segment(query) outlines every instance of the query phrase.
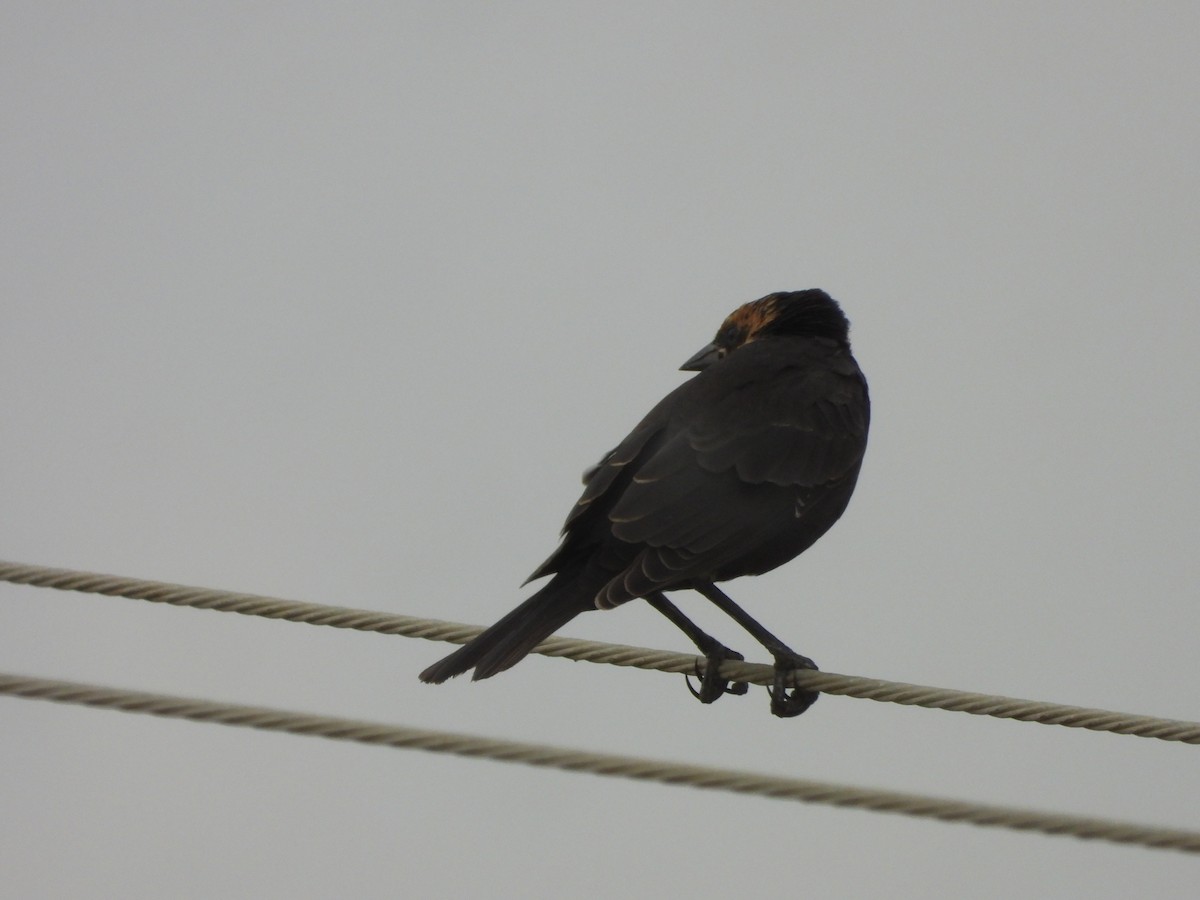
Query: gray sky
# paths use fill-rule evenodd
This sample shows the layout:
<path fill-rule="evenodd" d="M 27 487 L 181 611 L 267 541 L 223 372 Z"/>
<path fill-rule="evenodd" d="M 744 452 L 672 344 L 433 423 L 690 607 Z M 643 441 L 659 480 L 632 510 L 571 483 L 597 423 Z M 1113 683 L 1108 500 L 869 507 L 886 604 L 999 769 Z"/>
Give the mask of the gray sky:
<path fill-rule="evenodd" d="M 485 624 L 517 603 L 520 582 L 550 551 L 584 469 L 684 375 L 676 370 L 737 304 L 775 290 L 822 286 L 844 303 L 875 405 L 871 443 L 857 493 L 844 520 L 811 551 L 778 572 L 728 585 L 737 600 L 827 670 L 1200 720 L 1196 397 L 1200 388 L 1200 141 L 1196 4 L 417 4 L 362 6 L 6 3 L 0 12 L 1 372 L 6 439 L 0 443 L 0 557 Z M 1193 896 L 1197 863 L 1183 856 L 18 701 L 0 698 L 0 868 L 11 896 L 248 897 L 803 895 L 821 897 Z M 703 708 L 674 677 L 535 658 L 486 683 L 422 686 L 415 678 L 446 646 L 0 585 L 0 669 L 788 775 L 1197 828 L 1198 749 L 827 697 L 802 719 L 773 720 L 763 690 Z M 637 605 L 575 620 L 571 635 L 687 650 L 671 626 Z M 697 597 L 684 606 L 754 660 L 764 656 Z"/>

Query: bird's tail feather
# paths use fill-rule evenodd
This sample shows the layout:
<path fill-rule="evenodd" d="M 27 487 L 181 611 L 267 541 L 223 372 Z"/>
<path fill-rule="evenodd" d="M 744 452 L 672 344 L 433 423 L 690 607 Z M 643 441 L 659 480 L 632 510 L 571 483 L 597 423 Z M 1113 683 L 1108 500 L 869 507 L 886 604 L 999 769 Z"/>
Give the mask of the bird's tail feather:
<path fill-rule="evenodd" d="M 420 680 L 429 683 L 441 683 L 474 667 L 473 680 L 487 678 L 515 665 L 545 639 L 585 610 L 595 608 L 589 593 L 578 589 L 572 580 L 558 576 L 512 611 L 462 647 L 426 669 L 419 676 Z"/>

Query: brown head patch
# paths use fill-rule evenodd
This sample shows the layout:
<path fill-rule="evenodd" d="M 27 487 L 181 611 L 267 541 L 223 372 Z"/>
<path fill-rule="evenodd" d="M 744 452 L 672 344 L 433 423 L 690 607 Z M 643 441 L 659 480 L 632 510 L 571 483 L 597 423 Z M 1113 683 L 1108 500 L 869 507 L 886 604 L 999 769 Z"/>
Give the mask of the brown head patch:
<path fill-rule="evenodd" d="M 772 294 L 757 300 L 745 303 L 727 317 L 718 331 L 716 342 L 720 345 L 732 348 L 752 341 L 768 325 L 776 318 L 778 311 L 778 302 L 777 295 Z"/>

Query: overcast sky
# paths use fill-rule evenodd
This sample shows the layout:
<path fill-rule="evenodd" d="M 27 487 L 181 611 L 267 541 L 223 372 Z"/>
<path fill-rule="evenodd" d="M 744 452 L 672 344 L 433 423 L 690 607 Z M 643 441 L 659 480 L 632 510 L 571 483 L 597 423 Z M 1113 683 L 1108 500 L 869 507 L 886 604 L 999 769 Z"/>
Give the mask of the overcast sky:
<path fill-rule="evenodd" d="M 7 3 L 0 8 L 0 397 L 0 558 L 488 624 L 528 594 L 517 585 L 551 550 L 587 467 L 686 375 L 676 371 L 736 305 L 775 290 L 824 287 L 843 303 L 874 403 L 871 440 L 858 490 L 844 519 L 811 551 L 777 572 L 726 588 L 779 636 L 832 671 L 1200 720 L 1200 531 L 1196 409 L 1200 383 L 1199 7 L 1195 3 L 276 4 Z M 0 698 L 0 870 L 11 897 L 773 896 L 1194 897 L 1196 861 L 1179 855 Z M 446 645 L 0 585 L 0 670 L 1187 828 L 1200 828 L 1198 748 L 826 697 L 801 719 L 774 720 L 763 689 L 702 707 L 676 677 L 534 657 L 490 682 L 422 686 L 415 677 Z M 576 619 L 567 634 L 683 651 L 688 643 L 653 612 L 635 605 Z M 765 655 L 698 597 L 679 595 L 683 607 L 755 661 Z"/>

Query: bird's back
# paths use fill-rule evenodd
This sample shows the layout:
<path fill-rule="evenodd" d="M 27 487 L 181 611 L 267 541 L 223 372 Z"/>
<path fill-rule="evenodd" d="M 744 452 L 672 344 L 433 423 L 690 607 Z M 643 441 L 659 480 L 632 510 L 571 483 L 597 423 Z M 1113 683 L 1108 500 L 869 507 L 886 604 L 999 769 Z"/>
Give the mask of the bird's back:
<path fill-rule="evenodd" d="M 702 372 L 665 397 L 593 473 L 580 500 L 568 518 L 561 547 L 534 575 L 587 571 L 590 589 L 605 576 L 596 605 L 610 607 L 653 591 L 685 587 L 693 581 L 719 581 L 769 571 L 798 555 L 829 529 L 846 508 L 861 466 L 869 423 L 869 401 L 865 379 L 847 348 L 824 338 L 779 337 L 749 344 L 725 361 Z"/>

